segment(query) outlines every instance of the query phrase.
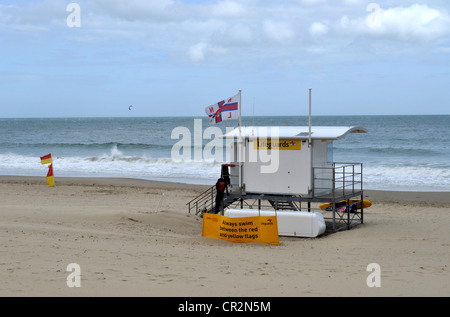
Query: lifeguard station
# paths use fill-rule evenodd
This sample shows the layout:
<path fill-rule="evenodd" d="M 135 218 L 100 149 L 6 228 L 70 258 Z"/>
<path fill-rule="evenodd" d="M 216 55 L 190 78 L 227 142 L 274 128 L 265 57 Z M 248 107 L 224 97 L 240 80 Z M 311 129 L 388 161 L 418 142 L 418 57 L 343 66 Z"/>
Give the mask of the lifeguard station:
<path fill-rule="evenodd" d="M 362 163 L 344 162 L 333 162 L 333 142 L 342 138 L 351 133 L 366 133 L 367 129 L 357 126 L 311 126 L 311 115 L 309 126 L 293 126 L 263 127 L 259 126 L 239 127 L 222 136 L 230 147 L 230 155 L 229 162 L 222 165 L 221 177 L 228 179 L 228 192 L 224 193 L 220 208 L 215 209 L 216 186 L 213 186 L 187 204 L 190 212 L 201 215 L 205 212 L 210 213 L 218 211 L 229 217 L 239 217 L 277 214 L 279 235 L 316 237 L 326 231 L 333 232 L 349 228 L 363 222 L 363 174 Z"/>

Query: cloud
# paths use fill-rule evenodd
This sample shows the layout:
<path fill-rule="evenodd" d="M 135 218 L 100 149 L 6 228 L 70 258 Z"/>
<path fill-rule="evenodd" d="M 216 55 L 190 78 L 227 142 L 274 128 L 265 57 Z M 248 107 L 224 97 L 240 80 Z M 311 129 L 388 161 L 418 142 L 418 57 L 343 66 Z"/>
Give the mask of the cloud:
<path fill-rule="evenodd" d="M 174 22 L 179 23 L 188 20 L 198 20 L 216 18 L 220 19 L 225 18 L 232 18 L 244 15 L 246 11 L 244 5 L 235 1 L 226 0 L 211 4 L 207 2 L 203 4 L 190 3 L 186 3 L 182 1 L 168 0 L 130 0 L 126 1 L 120 0 L 97 0 L 92 2 L 94 3 L 96 12 L 109 15 L 112 19 L 122 19 L 132 21 L 137 21 L 158 22 L 162 23 L 167 22 Z"/>
<path fill-rule="evenodd" d="M 329 29 L 327 25 L 323 23 L 317 22 L 313 22 L 309 28 L 309 32 L 313 37 L 316 36 L 320 36 L 325 35 L 328 33 Z"/>
<path fill-rule="evenodd" d="M 326 2 L 328 0 L 301 0 L 299 1 L 303 4 L 310 5 L 315 5 Z"/>
<path fill-rule="evenodd" d="M 70 29 L 65 25 L 67 16 L 66 7 L 69 2 L 61 0 L 44 0 L 10 5 L 0 5 L 0 34 L 12 29 L 31 39 L 41 32 L 47 32 L 55 40 L 59 37 L 70 42 L 78 42 L 88 45 L 117 45 L 122 42 L 149 50 L 156 49 L 175 59 L 182 56 L 188 60 L 199 63 L 224 56 L 225 52 L 230 52 L 234 60 L 263 62 L 262 58 L 284 55 L 294 61 L 301 54 L 312 52 L 337 52 L 351 43 L 356 46 L 365 40 L 390 41 L 392 50 L 405 43 L 418 43 L 444 41 L 443 46 L 449 47 L 444 38 L 450 34 L 450 25 L 447 12 L 442 8 L 427 4 L 415 4 L 404 7 L 400 6 L 388 7 L 388 3 L 368 9 L 366 0 L 287 0 L 281 1 L 247 0 L 186 1 L 178 0 L 78 0 L 81 7 L 81 29 Z"/>
<path fill-rule="evenodd" d="M 208 59 L 212 56 L 216 56 L 225 54 L 227 49 L 223 48 L 214 46 L 208 43 L 202 42 L 201 42 L 194 45 L 189 48 L 187 54 L 191 61 L 196 62 L 202 62 Z"/>
<path fill-rule="evenodd" d="M 343 31 L 349 34 L 362 34 L 370 37 L 382 39 L 391 39 L 409 42 L 416 42 L 431 41 L 449 34 L 450 30 L 450 21 L 446 13 L 437 9 L 430 8 L 426 5 L 414 4 L 408 7 L 396 7 L 384 9 L 378 5 L 374 4 L 367 7 L 369 13 L 366 17 L 354 18 L 354 19 L 343 16 L 339 21 L 339 28 Z"/>
<path fill-rule="evenodd" d="M 192 46 L 188 49 L 188 55 L 192 61 L 196 62 L 203 61 L 205 58 L 206 51 L 208 47 L 208 46 L 206 43 L 202 42 L 200 43 L 198 43 Z"/>
<path fill-rule="evenodd" d="M 214 43 L 231 47 L 241 47 L 251 45 L 255 40 L 255 33 L 253 29 L 249 26 L 243 23 L 235 23 L 237 24 L 227 25 L 224 29 L 220 30 L 220 29 L 212 35 Z"/>
<path fill-rule="evenodd" d="M 211 6 L 211 8 L 210 12 L 213 16 L 222 17 L 237 17 L 242 16 L 245 12 L 244 6 L 243 5 L 233 1 L 223 1 L 215 4 Z"/>
<path fill-rule="evenodd" d="M 289 23 L 269 20 L 265 20 L 263 24 L 263 30 L 266 37 L 271 41 L 281 44 L 286 44 L 290 42 L 294 38 L 295 34 L 294 30 Z"/>
<path fill-rule="evenodd" d="M 130 0 L 126 1 L 118 0 L 97 0 L 90 4 L 86 4 L 98 14 L 110 16 L 113 19 L 121 19 L 131 21 L 145 21 L 160 22 L 173 21 L 179 19 L 184 19 L 186 12 L 182 3 L 171 0 Z"/>
<path fill-rule="evenodd" d="M 63 26 L 68 13 L 65 10 L 67 5 L 61 0 L 48 0 L 37 3 L 31 2 L 23 6 L 17 4 L 7 5 L 0 4 L 0 26 L 5 29 L 9 29 L 23 31 L 39 31 L 49 30 L 55 26 Z"/>

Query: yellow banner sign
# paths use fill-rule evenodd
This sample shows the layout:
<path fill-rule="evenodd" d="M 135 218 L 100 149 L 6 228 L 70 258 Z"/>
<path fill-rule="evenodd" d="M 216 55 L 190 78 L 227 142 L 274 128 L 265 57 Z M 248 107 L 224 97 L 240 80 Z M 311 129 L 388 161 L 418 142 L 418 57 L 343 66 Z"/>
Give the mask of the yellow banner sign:
<path fill-rule="evenodd" d="M 277 140 L 265 139 L 258 139 L 253 142 L 254 144 L 254 149 L 257 150 L 301 150 L 301 140 L 281 139 Z"/>
<path fill-rule="evenodd" d="M 202 236 L 221 239 L 233 242 L 243 243 L 250 242 L 258 242 L 279 245 L 279 241 L 277 220 L 277 216 L 263 216 L 253 217 L 231 218 L 223 216 L 219 214 L 215 214 L 203 213 L 203 229 Z"/>

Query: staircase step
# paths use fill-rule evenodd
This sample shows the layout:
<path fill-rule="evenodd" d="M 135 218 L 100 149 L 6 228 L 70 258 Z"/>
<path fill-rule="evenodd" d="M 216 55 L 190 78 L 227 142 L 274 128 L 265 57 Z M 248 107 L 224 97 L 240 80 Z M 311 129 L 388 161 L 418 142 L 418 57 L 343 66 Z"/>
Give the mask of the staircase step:
<path fill-rule="evenodd" d="M 275 208 L 278 210 L 297 210 L 296 206 L 292 203 L 294 202 L 286 201 L 277 201 L 269 200 L 270 204 Z"/>

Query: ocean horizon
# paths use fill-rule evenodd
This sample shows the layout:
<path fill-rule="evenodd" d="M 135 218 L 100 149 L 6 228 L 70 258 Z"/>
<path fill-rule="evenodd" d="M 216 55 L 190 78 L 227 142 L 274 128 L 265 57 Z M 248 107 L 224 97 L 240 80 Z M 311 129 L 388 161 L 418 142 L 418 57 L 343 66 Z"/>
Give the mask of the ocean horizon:
<path fill-rule="evenodd" d="M 212 153 L 207 153 L 206 146 L 220 134 L 238 126 L 236 120 L 227 121 L 211 126 L 207 117 L 95 117 L 41 118 L 0 118 L 0 175 L 46 176 L 47 166 L 40 164 L 40 157 L 51 153 L 53 158 L 55 181 L 60 177 L 109 177 L 132 178 L 196 184 L 213 185 L 220 175 L 220 164 L 227 160 L 228 149 L 225 141 Z M 363 189 L 422 191 L 450 191 L 450 115 L 349 115 L 321 116 L 313 115 L 312 126 L 360 126 L 367 129 L 368 133 L 350 134 L 333 143 L 334 162 L 354 162 L 363 164 Z M 308 126 L 308 116 L 246 116 L 242 118 L 242 126 Z M 184 137 L 192 142 L 191 160 L 179 162 L 173 159 L 172 150 Z M 204 153 L 200 158 L 196 153 Z"/>

